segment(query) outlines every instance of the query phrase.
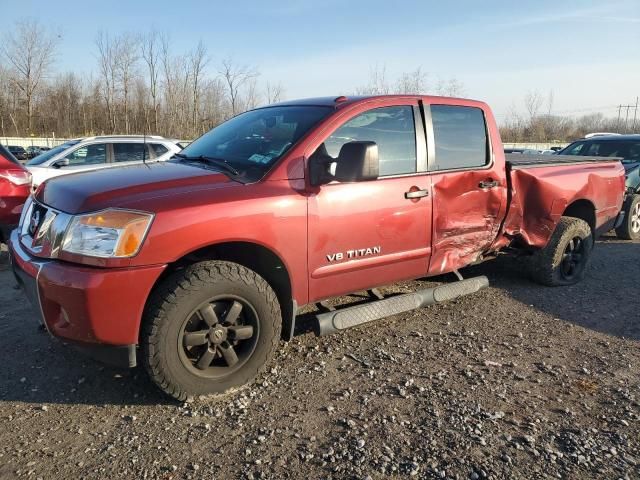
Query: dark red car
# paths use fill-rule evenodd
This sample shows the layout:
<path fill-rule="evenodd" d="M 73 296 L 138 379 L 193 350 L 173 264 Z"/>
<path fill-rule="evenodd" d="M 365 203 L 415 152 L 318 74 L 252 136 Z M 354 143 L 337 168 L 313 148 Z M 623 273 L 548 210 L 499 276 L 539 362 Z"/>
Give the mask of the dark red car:
<path fill-rule="evenodd" d="M 13 230 L 9 246 L 15 276 L 35 307 L 48 332 L 120 366 L 142 363 L 156 384 L 167 393 L 182 400 L 194 395 L 223 392 L 247 383 L 266 367 L 282 336 L 291 338 L 300 306 L 321 304 L 315 325 L 320 335 L 336 332 L 433 303 L 454 299 L 487 287 L 488 280 L 484 275 L 384 299 L 375 288 L 399 281 L 441 275 L 502 254 L 527 256 L 533 279 L 546 286 L 570 285 L 580 281 L 588 268 L 596 236 L 618 225 L 625 191 L 624 169 L 618 159 L 551 155 L 516 155 L 506 158 L 492 110 L 483 102 L 443 97 L 399 96 L 306 99 L 260 108 L 236 116 L 195 141 L 169 161 L 62 176 L 43 183 L 25 205 L 20 231 Z M 369 290 L 370 302 L 328 308 L 324 300 Z"/>
<path fill-rule="evenodd" d="M 6 147 L 0 145 L 0 242 L 6 242 L 9 236 L 9 232 L 18 224 L 22 208 L 31 191 L 31 174 L 17 160 Z"/>

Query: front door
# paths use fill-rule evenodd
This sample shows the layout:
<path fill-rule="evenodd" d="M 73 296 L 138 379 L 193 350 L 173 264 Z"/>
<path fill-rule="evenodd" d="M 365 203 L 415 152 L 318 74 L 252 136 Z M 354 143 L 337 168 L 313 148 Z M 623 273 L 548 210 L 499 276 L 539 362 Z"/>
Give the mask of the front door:
<path fill-rule="evenodd" d="M 374 141 L 378 146 L 380 162 L 380 176 L 377 180 L 347 183 L 333 182 L 321 186 L 308 200 L 308 236 L 309 298 L 313 301 L 421 276 L 427 272 L 430 253 L 431 221 L 431 193 L 430 180 L 426 171 L 426 156 L 422 122 L 417 103 L 398 104 L 397 99 L 395 104 L 380 106 L 356 113 L 349 117 L 325 139 L 317 150 L 336 159 L 343 144 L 352 141 Z"/>

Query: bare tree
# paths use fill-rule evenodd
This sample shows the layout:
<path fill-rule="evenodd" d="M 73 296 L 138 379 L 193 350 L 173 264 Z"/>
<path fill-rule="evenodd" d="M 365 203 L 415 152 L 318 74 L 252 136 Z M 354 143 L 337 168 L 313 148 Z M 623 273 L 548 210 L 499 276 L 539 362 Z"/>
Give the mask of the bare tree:
<path fill-rule="evenodd" d="M 526 109 L 528 113 L 530 120 L 534 118 L 538 115 L 544 100 L 542 95 L 537 91 L 529 91 L 525 96 L 524 100 Z"/>
<path fill-rule="evenodd" d="M 139 39 L 131 34 L 125 33 L 117 39 L 116 48 L 116 66 L 118 78 L 122 89 L 125 130 L 126 135 L 131 132 L 130 124 L 129 99 L 134 79 L 137 73 L 136 69 L 138 58 L 138 45 Z"/>
<path fill-rule="evenodd" d="M 200 40 L 194 50 L 190 53 L 189 58 L 192 93 L 192 113 L 191 117 L 192 123 L 192 131 L 195 135 L 198 131 L 199 119 L 199 99 L 201 86 L 200 84 L 203 71 L 209 60 L 207 53 L 207 50 L 202 41 Z"/>
<path fill-rule="evenodd" d="M 0 49 L 13 70 L 12 80 L 25 97 L 26 103 L 27 129 L 28 133 L 32 132 L 33 100 L 50 68 L 58 41 L 58 37 L 48 32 L 46 28 L 35 21 L 30 20 L 17 23 L 5 35 Z"/>
<path fill-rule="evenodd" d="M 114 45 L 107 33 L 100 31 L 95 41 L 98 52 L 98 58 L 100 73 L 102 77 L 102 95 L 106 106 L 110 133 L 115 133 L 116 129 L 115 95 L 117 78 L 117 45 Z"/>
<path fill-rule="evenodd" d="M 284 89 L 281 83 L 272 84 L 269 82 L 267 82 L 265 92 L 265 100 L 268 105 L 282 101 L 284 97 Z"/>
<path fill-rule="evenodd" d="M 370 68 L 369 76 L 369 80 L 367 84 L 356 88 L 356 94 L 361 95 L 385 95 L 391 93 L 391 87 L 387 80 L 386 69 L 386 65 L 379 66 L 377 63 L 374 67 Z"/>
<path fill-rule="evenodd" d="M 151 99 L 154 120 L 153 124 L 155 133 L 158 129 L 159 97 L 159 47 L 158 43 L 159 41 L 158 34 L 155 30 L 144 36 L 141 42 L 142 56 L 147 66 L 149 83 L 149 92 Z"/>
<path fill-rule="evenodd" d="M 255 77 L 248 80 L 246 87 L 246 92 L 244 101 L 242 106 L 244 110 L 250 110 L 256 108 L 260 103 L 260 95 L 257 84 L 257 80 Z"/>
<path fill-rule="evenodd" d="M 227 88 L 227 92 L 232 116 L 237 114 L 239 110 L 240 89 L 250 80 L 258 76 L 257 71 L 248 67 L 236 64 L 231 58 L 228 58 L 223 61 L 219 72 Z"/>
<path fill-rule="evenodd" d="M 438 80 L 436 88 L 435 93 L 439 95 L 455 97 L 459 97 L 464 95 L 464 88 L 463 84 L 454 77 L 445 80 L 441 78 Z"/>
<path fill-rule="evenodd" d="M 418 67 L 414 71 L 408 72 L 403 72 L 397 82 L 396 91 L 402 94 L 423 94 L 427 92 L 428 86 L 427 77 L 428 79 L 428 74 L 422 70 L 422 67 Z"/>

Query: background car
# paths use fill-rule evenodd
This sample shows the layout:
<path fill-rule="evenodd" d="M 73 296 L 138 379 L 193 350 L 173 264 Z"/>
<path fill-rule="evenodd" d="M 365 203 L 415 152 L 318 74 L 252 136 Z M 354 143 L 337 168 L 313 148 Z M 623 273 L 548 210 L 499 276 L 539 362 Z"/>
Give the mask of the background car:
<path fill-rule="evenodd" d="M 22 208 L 31 191 L 31 174 L 19 162 L 8 149 L 0 144 L 0 242 L 6 242 L 9 232 L 18 224 Z"/>
<path fill-rule="evenodd" d="M 7 148 L 14 158 L 20 161 L 24 161 L 28 160 L 28 158 L 27 151 L 21 146 L 10 145 Z"/>
<path fill-rule="evenodd" d="M 154 162 L 167 160 L 182 149 L 174 141 L 158 136 L 98 136 L 71 140 L 39 155 L 27 163 L 27 167 L 33 176 L 33 188 L 37 187 L 41 183 L 50 178 L 62 175 L 140 163 L 144 161 Z"/>
<path fill-rule="evenodd" d="M 625 214 L 624 221 L 616 230 L 617 236 L 624 239 L 636 240 L 640 238 L 640 134 L 630 134 L 626 135 L 616 134 L 599 134 L 586 137 L 570 144 L 558 153 L 564 155 L 620 157 L 625 170 L 627 194 L 622 210 Z"/>
<path fill-rule="evenodd" d="M 35 158 L 35 157 L 41 153 L 42 153 L 42 147 L 36 146 L 28 146 L 26 149 L 27 155 L 29 159 Z"/>

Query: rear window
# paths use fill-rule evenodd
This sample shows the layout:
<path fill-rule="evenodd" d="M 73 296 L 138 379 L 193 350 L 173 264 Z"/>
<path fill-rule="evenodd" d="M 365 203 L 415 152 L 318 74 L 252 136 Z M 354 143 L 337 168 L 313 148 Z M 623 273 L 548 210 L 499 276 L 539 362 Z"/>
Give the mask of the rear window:
<path fill-rule="evenodd" d="M 431 168 L 435 170 L 443 170 L 479 167 L 487 165 L 488 153 L 488 143 L 484 115 L 481 109 L 472 107 L 441 105 L 431 105 L 431 113 L 434 131 L 435 151 L 435 164 Z"/>
<path fill-rule="evenodd" d="M 168 148 L 162 144 L 152 143 L 150 146 L 154 153 L 156 157 L 159 157 L 165 154 L 168 150 Z"/>

